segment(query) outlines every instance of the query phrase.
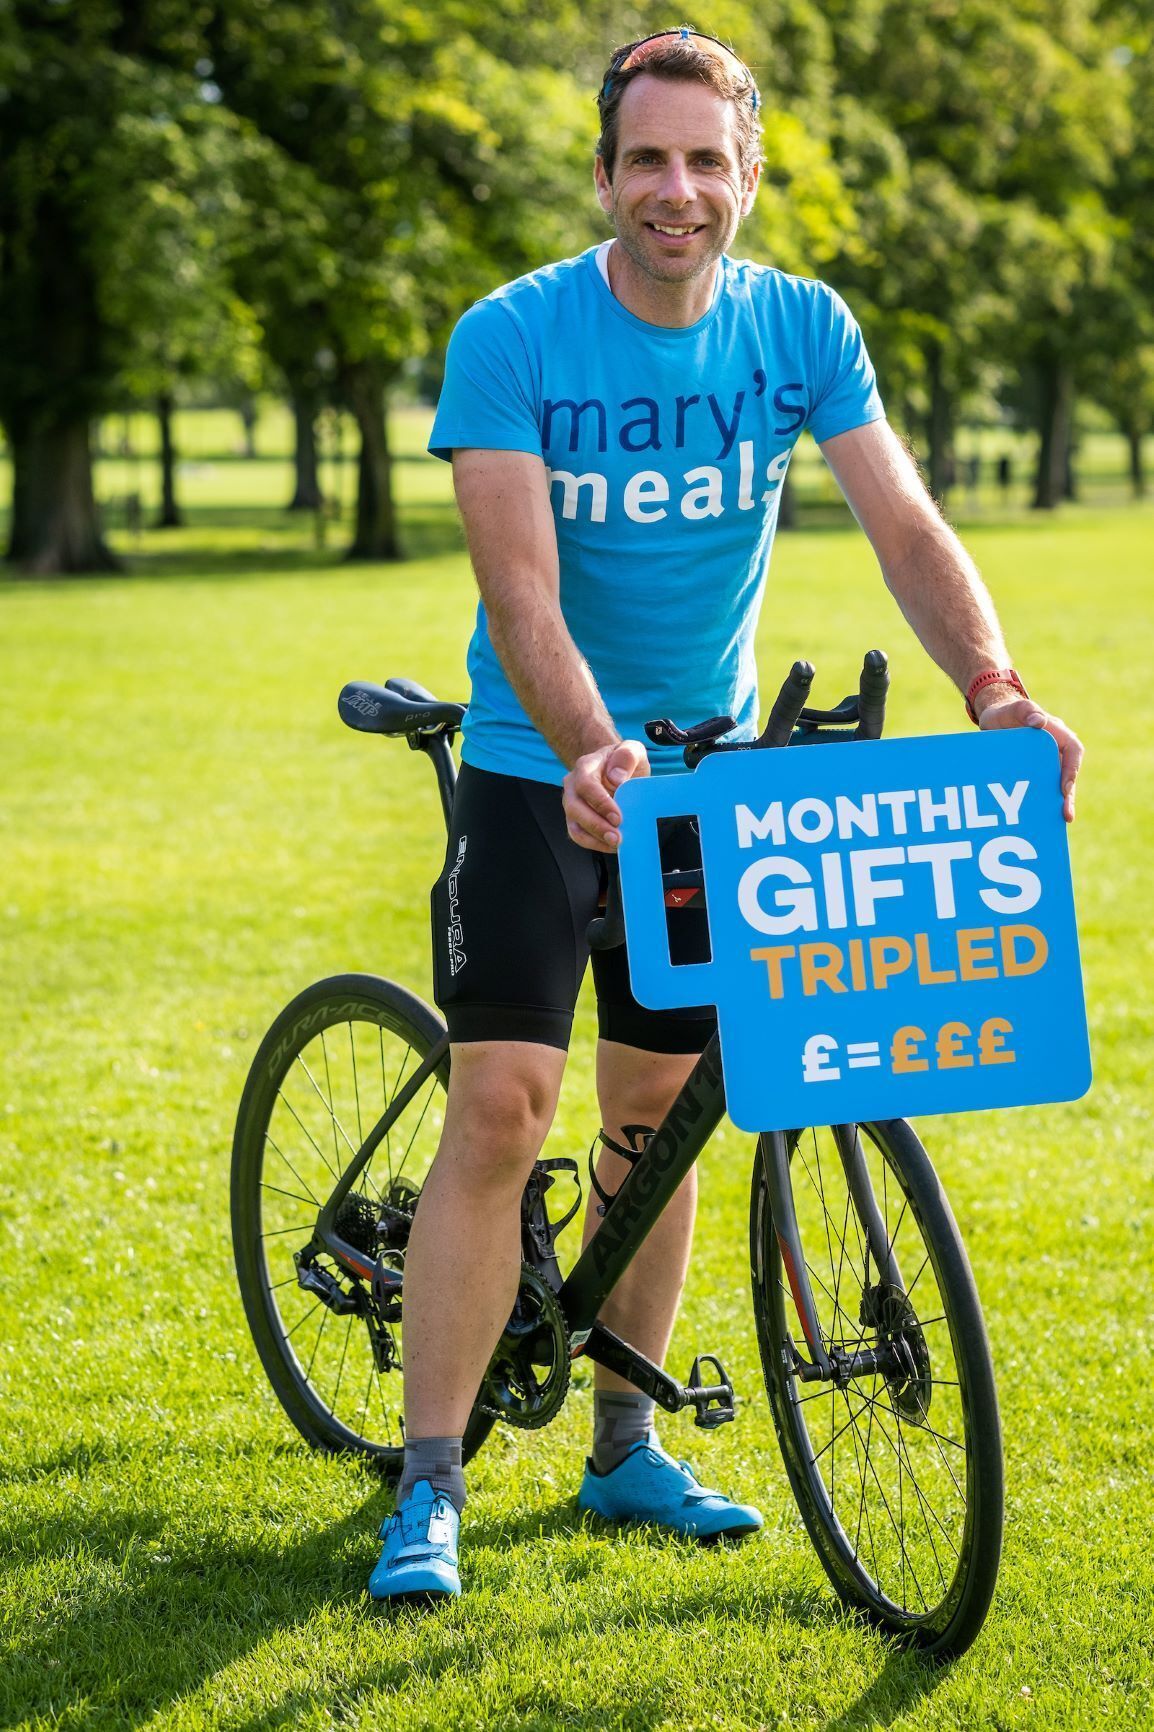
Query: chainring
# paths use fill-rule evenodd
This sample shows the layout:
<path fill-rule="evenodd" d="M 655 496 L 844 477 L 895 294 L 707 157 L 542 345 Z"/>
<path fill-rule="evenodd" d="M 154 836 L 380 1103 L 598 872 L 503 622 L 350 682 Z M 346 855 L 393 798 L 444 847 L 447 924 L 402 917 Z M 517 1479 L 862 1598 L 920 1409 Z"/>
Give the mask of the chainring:
<path fill-rule="evenodd" d="M 555 1291 L 540 1273 L 527 1264 L 522 1264 L 520 1285 L 513 1313 L 498 1343 L 481 1386 L 478 1405 L 485 1414 L 521 1429 L 537 1429 L 549 1423 L 562 1407 L 570 1384 L 571 1360 L 570 1334 Z"/>

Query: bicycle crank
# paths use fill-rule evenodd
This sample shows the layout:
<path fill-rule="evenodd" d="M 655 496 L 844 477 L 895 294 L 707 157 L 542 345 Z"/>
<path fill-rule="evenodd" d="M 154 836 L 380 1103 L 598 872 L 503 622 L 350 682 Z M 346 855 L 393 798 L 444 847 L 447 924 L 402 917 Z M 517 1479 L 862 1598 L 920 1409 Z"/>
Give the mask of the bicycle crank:
<path fill-rule="evenodd" d="M 480 1388 L 479 1403 L 482 1412 L 521 1429 L 537 1429 L 553 1419 L 562 1406 L 569 1387 L 571 1346 L 568 1328 L 553 1288 L 542 1274 L 526 1263 L 522 1265 L 521 1282 L 513 1312 L 496 1348 Z"/>

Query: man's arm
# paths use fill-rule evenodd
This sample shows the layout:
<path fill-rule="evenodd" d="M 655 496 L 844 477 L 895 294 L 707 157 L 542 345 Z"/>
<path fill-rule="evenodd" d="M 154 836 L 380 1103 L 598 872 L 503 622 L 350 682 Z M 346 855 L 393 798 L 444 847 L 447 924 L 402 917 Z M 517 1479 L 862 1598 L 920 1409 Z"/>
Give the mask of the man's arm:
<path fill-rule="evenodd" d="M 992 600 L 973 562 L 952 529 L 944 521 L 923 484 L 912 459 L 888 423 L 878 421 L 827 440 L 820 448 L 858 521 L 874 547 L 888 587 L 924 648 L 964 694 L 979 673 L 1012 665 Z M 1031 699 L 1024 699 L 1007 682 L 989 683 L 974 698 L 981 728 L 1031 726 L 1047 729 L 1059 745 L 1065 817 L 1073 821 L 1075 780 L 1084 754 L 1080 740 L 1066 725 Z"/>
<path fill-rule="evenodd" d="M 521 452 L 462 449 L 453 453 L 454 486 L 493 646 L 525 712 L 569 769 L 562 796 L 571 839 L 598 851 L 611 851 L 618 845 L 621 816 L 611 792 L 631 776 L 648 774 L 648 758 L 640 742 L 622 742 L 602 701 L 591 672 L 565 625 L 559 603 L 559 561 L 545 465 L 539 456 Z"/>

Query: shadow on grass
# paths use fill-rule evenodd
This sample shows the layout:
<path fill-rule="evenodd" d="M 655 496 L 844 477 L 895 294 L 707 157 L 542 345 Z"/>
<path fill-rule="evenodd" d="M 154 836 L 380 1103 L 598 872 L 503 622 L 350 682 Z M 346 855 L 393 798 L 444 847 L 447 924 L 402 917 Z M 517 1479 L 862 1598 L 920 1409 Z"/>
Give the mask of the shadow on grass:
<path fill-rule="evenodd" d="M 117 1725 L 139 1726 L 163 1708 L 197 1692 L 210 1677 L 305 1622 L 318 1606 L 361 1601 L 366 1537 L 386 1513 L 390 1500 L 374 1487 L 363 1503 L 335 1524 L 289 1545 L 236 1544 L 211 1531 L 183 1535 L 171 1509 L 120 1511 L 95 1517 L 85 1511 L 50 1526 L 40 1521 L 8 1524 L 7 1556 L 29 1563 L 59 1609 L 53 1619 L 30 1625 L 9 1644 L 0 1691 L 0 1705 L 20 1719 L 43 1715 L 54 1724 L 115 1718 Z M 383 1666 L 384 1684 L 399 1683 L 411 1666 Z M 318 1699 L 303 1692 L 302 1705 Z"/>
<path fill-rule="evenodd" d="M 912 1650 L 895 1647 L 889 1654 L 879 1675 L 841 1714 L 825 1723 L 823 1732 L 857 1732 L 861 1729 L 890 1726 L 950 1677 L 950 1665 L 932 1663 Z"/>
<path fill-rule="evenodd" d="M 330 573 L 348 564 L 349 570 L 375 570 L 384 576 L 412 562 L 464 552 L 464 541 L 454 506 L 447 500 L 408 507 L 402 514 L 400 535 L 403 558 L 399 561 L 347 561 L 352 532 L 345 524 L 328 524 L 324 545 L 318 545 L 310 530 L 310 518 L 288 519 L 280 510 L 226 506 L 194 508 L 187 511 L 187 527 L 164 536 L 151 531 L 140 541 L 129 538 L 113 523 L 109 540 L 122 565 L 120 572 L 50 578 L 21 573 L 0 563 L 0 589 L 61 593 L 103 582 L 141 581 L 215 582 Z"/>
<path fill-rule="evenodd" d="M 393 1506 L 389 1491 L 369 1474 L 348 1488 L 356 1507 L 331 1525 L 284 1544 L 270 1511 L 263 1538 L 241 1543 L 206 1520 L 182 1524 L 179 1505 L 105 1510 L 74 1506 L 65 1520 L 16 1519 L 6 1524 L 5 1551 L 16 1568 L 25 1565 L 56 1612 L 12 1640 L 0 1686 L 0 1705 L 21 1718 L 41 1714 L 62 1725 L 114 1718 L 118 1725 L 136 1726 L 203 1689 L 206 1681 L 272 1642 L 278 1647 L 277 1669 L 292 1662 L 292 1637 L 320 1607 L 344 1607 L 380 1630 L 380 1648 L 344 1685 L 290 1690 L 238 1725 L 251 1732 L 297 1723 L 319 1707 L 338 1717 L 366 1696 L 433 1684 L 445 1673 L 462 1677 L 461 1616 L 471 1617 L 468 1599 L 440 1615 L 371 1607 L 362 1588 L 375 1554 L 374 1532 Z M 643 1629 L 656 1622 L 696 1642 L 733 1603 L 725 1587 L 677 1579 L 676 1560 L 693 1544 L 645 1526 L 624 1530 L 579 1513 L 573 1496 L 510 1513 L 470 1516 L 467 1549 L 483 1562 L 484 1594 L 490 1604 L 524 1588 L 547 1547 L 550 1573 L 576 1585 L 611 1578 L 618 1568 L 620 1544 L 668 1557 L 660 1599 L 643 1598 L 615 1615 L 619 1629 Z M 666 1682 L 641 1678 L 627 1701 L 530 1705 L 511 1698 L 508 1717 L 488 1722 L 551 1732 L 558 1724 L 599 1730 L 613 1716 L 640 1730 L 668 1723 L 673 1704 Z M 891 1725 L 950 1673 L 895 1647 L 875 1680 L 836 1718 L 826 1722 L 826 1732 Z M 0 1475 L 0 1483 L 16 1485 L 99 1475 L 114 1485 L 121 1464 L 128 1484 L 141 1468 L 140 1445 L 105 1438 L 81 1441 Z M 776 1586 L 771 1581 L 756 1590 L 756 1607 L 802 1629 L 835 1629 L 850 1619 L 825 1588 Z M 543 1652 L 572 1640 L 580 1628 L 554 1593 L 542 1593 L 532 1639 Z M 583 1535 L 606 1542 L 566 1556 L 555 1543 Z M 269 1448 L 240 1444 L 234 1459 L 270 1455 Z M 288 1442 L 270 1453 L 301 1456 L 301 1446 Z M 164 1482 L 163 1451 L 148 1474 Z M 176 1450 L 185 1473 L 196 1449 Z"/>

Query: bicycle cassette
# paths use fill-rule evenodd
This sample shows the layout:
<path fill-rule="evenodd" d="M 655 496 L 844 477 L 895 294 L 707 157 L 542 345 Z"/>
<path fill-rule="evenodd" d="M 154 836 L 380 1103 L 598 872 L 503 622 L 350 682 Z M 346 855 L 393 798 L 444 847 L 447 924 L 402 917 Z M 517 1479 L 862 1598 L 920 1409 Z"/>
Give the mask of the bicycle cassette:
<path fill-rule="evenodd" d="M 520 1286 L 512 1315 L 496 1347 L 478 1394 L 482 1412 L 521 1429 L 536 1429 L 552 1421 L 563 1404 L 570 1382 L 570 1335 L 556 1295 L 546 1280 L 528 1264 L 522 1264 Z"/>

